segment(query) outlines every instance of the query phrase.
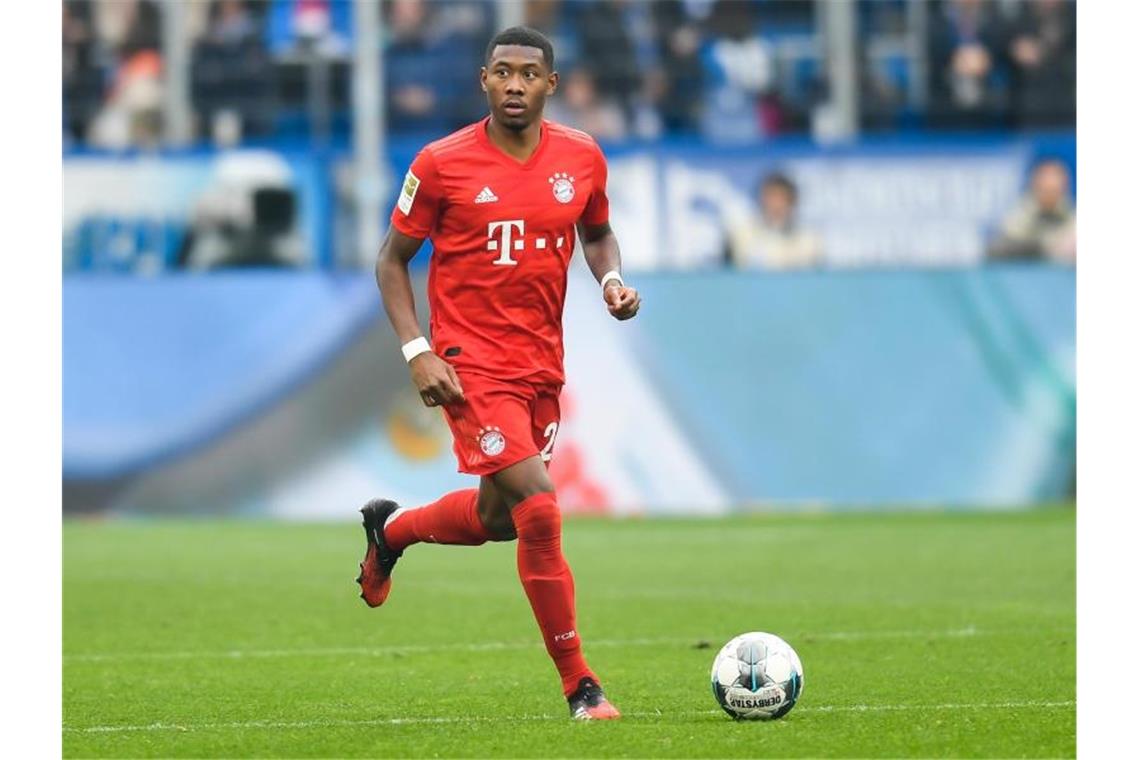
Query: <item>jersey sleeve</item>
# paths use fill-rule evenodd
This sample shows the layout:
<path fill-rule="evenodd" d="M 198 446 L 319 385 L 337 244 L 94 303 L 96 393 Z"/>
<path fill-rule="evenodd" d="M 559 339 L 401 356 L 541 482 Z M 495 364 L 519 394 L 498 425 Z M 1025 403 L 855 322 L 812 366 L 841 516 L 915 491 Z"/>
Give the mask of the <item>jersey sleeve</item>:
<path fill-rule="evenodd" d="M 606 188 L 608 176 L 608 169 L 605 157 L 600 148 L 595 145 L 596 154 L 593 187 L 580 219 L 581 223 L 593 226 L 607 223 L 609 219 L 609 203 Z"/>
<path fill-rule="evenodd" d="M 413 238 L 422 239 L 427 238 L 435 226 L 439 213 L 443 194 L 434 158 L 426 148 L 419 153 L 405 175 L 396 205 L 391 214 L 391 223 L 400 232 Z"/>

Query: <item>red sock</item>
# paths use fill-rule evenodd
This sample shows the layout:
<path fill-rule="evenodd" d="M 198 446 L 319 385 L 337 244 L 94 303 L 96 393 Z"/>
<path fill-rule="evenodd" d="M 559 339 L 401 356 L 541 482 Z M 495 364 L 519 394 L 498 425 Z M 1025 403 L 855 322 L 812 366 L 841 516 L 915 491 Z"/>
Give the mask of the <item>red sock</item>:
<path fill-rule="evenodd" d="M 427 542 L 443 544 L 476 546 L 485 543 L 490 538 L 477 513 L 478 489 L 465 489 L 447 494 L 431 504 L 397 513 L 384 527 L 384 538 L 392 549 L 399 551 L 414 543 Z"/>
<path fill-rule="evenodd" d="M 565 695 L 569 696 L 576 689 L 580 679 L 587 676 L 594 678 L 581 652 L 581 645 L 575 624 L 574 587 L 572 575 L 561 550 L 561 519 L 554 493 L 541 493 L 525 499 L 513 508 L 512 515 L 518 537 L 518 567 L 520 578 L 543 636 L 547 650 L 560 674 Z"/>

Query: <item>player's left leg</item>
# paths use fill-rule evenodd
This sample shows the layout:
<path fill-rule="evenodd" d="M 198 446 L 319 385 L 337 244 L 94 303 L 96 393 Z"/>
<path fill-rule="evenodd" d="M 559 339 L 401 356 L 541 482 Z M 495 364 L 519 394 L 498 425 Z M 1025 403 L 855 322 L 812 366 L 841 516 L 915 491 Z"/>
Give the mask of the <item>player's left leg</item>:
<path fill-rule="evenodd" d="M 392 501 L 380 499 L 371 501 L 361 510 L 367 543 L 365 559 L 360 564 L 360 574 L 356 580 L 361 587 L 361 598 L 371 607 L 381 606 L 391 589 L 391 571 L 407 546 L 421 542 L 455 545 L 477 546 L 489 541 L 508 541 L 516 538 L 508 507 L 489 478 L 483 477 L 479 489 L 466 489 L 449 493 L 432 503 L 417 508 L 402 508 Z"/>
<path fill-rule="evenodd" d="M 502 541 L 515 539 L 514 528 L 509 519 L 509 510 L 492 482 L 484 476 L 478 489 L 465 489 L 447 494 L 431 504 L 413 508 L 397 508 L 385 519 L 384 532 L 387 543 L 395 551 L 402 551 L 410 545 L 421 542 L 455 545 L 476 546 L 489 541 Z"/>
<path fill-rule="evenodd" d="M 509 506 L 518 539 L 517 559 L 519 576 L 543 636 L 547 650 L 559 673 L 572 715 L 577 719 L 610 719 L 620 717 L 618 710 L 609 703 L 582 653 L 580 637 L 576 628 L 573 577 L 561 549 L 561 516 L 551 481 L 541 455 L 534 455 L 491 475 L 494 485 Z"/>
<path fill-rule="evenodd" d="M 423 542 L 453 545 L 477 546 L 488 541 L 509 541 L 517 538 L 508 506 L 490 478 L 482 476 L 478 489 L 466 489 L 449 493 L 430 504 L 413 508 L 396 507 L 384 521 L 384 536 L 387 544 L 394 551 L 401 552 L 412 544 Z"/>
<path fill-rule="evenodd" d="M 515 535 L 507 506 L 489 478 L 483 477 L 479 487 L 454 491 L 427 505 L 406 509 L 389 500 L 373 500 L 362 509 L 367 544 L 366 553 L 357 582 L 361 585 L 361 597 L 373 608 L 384 603 L 390 591 L 392 570 L 405 549 L 418 542 L 474 546 L 490 541 L 513 540 Z M 526 455 L 532 444 L 528 394 L 516 387 L 465 375 L 462 382 L 467 391 L 467 402 L 446 407 L 443 411 L 453 434 L 455 450 L 462 471 L 482 476 Z"/>

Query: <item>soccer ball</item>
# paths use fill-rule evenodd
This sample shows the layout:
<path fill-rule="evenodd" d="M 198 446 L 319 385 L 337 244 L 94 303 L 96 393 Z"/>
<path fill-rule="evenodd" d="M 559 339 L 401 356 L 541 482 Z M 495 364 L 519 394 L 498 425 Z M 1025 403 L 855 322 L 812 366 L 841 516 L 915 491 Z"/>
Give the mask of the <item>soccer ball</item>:
<path fill-rule="evenodd" d="M 735 637 L 721 648 L 712 664 L 711 677 L 712 690 L 719 705 L 735 719 L 775 719 L 786 715 L 795 705 L 803 691 L 804 680 L 802 664 L 796 652 L 780 637 L 764 632 L 750 632 Z"/>

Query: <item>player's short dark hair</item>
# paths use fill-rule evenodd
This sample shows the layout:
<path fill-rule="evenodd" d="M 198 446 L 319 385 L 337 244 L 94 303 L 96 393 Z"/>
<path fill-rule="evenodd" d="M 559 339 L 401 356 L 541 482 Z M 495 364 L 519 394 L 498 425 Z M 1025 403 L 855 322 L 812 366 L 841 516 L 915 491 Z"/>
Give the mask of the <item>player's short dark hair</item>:
<path fill-rule="evenodd" d="M 549 38 L 541 32 L 533 28 L 524 26 L 516 26 L 505 29 L 494 36 L 488 44 L 485 53 L 485 62 L 489 63 L 495 48 L 500 45 L 517 45 L 536 48 L 542 51 L 544 61 L 550 71 L 554 71 L 554 53 L 552 44 Z"/>

